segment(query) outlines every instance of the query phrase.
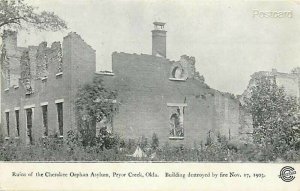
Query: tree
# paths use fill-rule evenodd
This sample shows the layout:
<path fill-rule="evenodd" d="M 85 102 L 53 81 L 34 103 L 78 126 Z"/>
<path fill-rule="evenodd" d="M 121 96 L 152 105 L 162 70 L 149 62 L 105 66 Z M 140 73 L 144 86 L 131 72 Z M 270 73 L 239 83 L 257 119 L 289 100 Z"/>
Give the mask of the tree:
<path fill-rule="evenodd" d="M 0 29 L 4 29 L 6 27 L 10 29 L 25 29 L 31 26 L 39 30 L 54 31 L 58 31 L 63 29 L 67 29 L 67 25 L 66 25 L 65 21 L 60 18 L 52 12 L 43 11 L 39 13 L 37 12 L 37 8 L 27 4 L 22 0 L 0 0 Z"/>
<path fill-rule="evenodd" d="M 300 67 L 296 67 L 292 69 L 291 72 L 293 74 L 300 74 Z"/>
<path fill-rule="evenodd" d="M 139 146 L 142 148 L 140 149 L 145 149 L 148 145 L 148 139 L 143 135 L 139 141 Z"/>
<path fill-rule="evenodd" d="M 278 158 L 284 158 L 287 152 L 293 150 L 297 150 L 296 146 L 300 140 L 300 135 L 298 130 L 293 127 L 297 122 L 297 114 L 299 106 L 296 97 L 287 96 L 283 87 L 278 87 L 275 78 L 273 77 L 264 76 L 256 79 L 256 84 L 251 89 L 251 97 L 246 100 L 246 107 L 252 115 L 253 121 L 253 137 L 254 143 L 260 147 L 262 153 L 265 157 L 265 160 L 275 160 Z"/>
<path fill-rule="evenodd" d="M 91 143 L 91 142 L 95 136 L 96 132 L 96 123 L 101 121 L 105 121 L 106 125 L 112 122 L 113 115 L 115 114 L 117 108 L 117 104 L 115 100 L 117 95 L 117 93 L 108 89 L 103 85 L 103 80 L 99 77 L 95 77 L 92 83 L 86 84 L 83 87 L 79 88 L 75 102 L 75 106 L 79 128 L 79 130 L 83 135 L 85 140 Z"/>
<path fill-rule="evenodd" d="M 151 148 L 154 150 L 156 150 L 159 146 L 159 141 L 158 137 L 156 133 L 153 133 L 152 138 Z"/>

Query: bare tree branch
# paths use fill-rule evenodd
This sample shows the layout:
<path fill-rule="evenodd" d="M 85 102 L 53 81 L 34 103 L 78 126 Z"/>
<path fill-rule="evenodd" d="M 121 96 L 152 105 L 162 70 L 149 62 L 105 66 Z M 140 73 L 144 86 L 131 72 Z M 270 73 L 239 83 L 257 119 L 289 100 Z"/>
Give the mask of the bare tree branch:
<path fill-rule="evenodd" d="M 36 12 L 37 8 L 27 4 L 22 0 L 0 0 L 0 29 L 4 27 L 14 28 L 16 27 L 25 29 L 29 27 L 33 27 L 40 30 L 56 31 L 60 30 L 67 29 L 67 26 L 64 20 L 63 20 L 52 12 L 41 11 L 40 13 Z"/>
<path fill-rule="evenodd" d="M 20 22 L 18 22 L 21 18 L 22 20 L 22 17 L 19 17 L 15 18 L 5 21 L 1 23 L 0 24 L 0 28 L 5 25 L 10 24 L 20 24 Z"/>

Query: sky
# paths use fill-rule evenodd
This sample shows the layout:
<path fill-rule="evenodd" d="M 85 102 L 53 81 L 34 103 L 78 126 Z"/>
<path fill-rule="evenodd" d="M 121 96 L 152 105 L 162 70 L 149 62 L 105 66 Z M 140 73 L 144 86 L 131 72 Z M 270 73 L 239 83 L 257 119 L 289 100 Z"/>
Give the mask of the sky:
<path fill-rule="evenodd" d="M 42 41 L 46 41 L 50 44 L 55 41 L 61 41 L 71 30 L 77 33 L 96 50 L 97 70 L 111 70 L 111 54 L 115 51 L 119 52 L 151 54 L 151 32 L 154 21 L 166 22 L 167 38 L 167 58 L 171 60 L 179 60 L 181 55 L 187 55 L 196 57 L 196 68 L 205 78 L 206 83 L 211 87 L 222 91 L 240 94 L 245 90 L 250 79 L 250 75 L 258 71 L 269 71 L 274 68 L 281 72 L 290 72 L 291 69 L 300 65 L 300 2 L 294 1 L 218 1 L 210 1 L 146 0 L 26 0 L 41 10 L 53 11 L 67 22 L 69 29 L 61 32 L 40 32 L 32 30 L 19 32 L 18 46 L 38 45 Z M 262 12 L 279 11 L 292 11 L 292 18 L 261 18 L 253 15 L 254 10 Z"/>

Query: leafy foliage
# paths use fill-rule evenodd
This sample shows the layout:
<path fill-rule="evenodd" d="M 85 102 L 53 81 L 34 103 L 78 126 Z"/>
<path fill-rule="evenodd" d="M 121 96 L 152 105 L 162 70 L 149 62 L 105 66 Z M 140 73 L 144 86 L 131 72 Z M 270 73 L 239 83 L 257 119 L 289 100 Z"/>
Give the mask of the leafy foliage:
<path fill-rule="evenodd" d="M 37 12 L 37 8 L 26 4 L 24 0 L 0 0 L 0 28 L 7 27 L 11 29 L 25 29 L 30 26 L 35 28 L 39 30 L 54 31 L 58 31 L 63 29 L 67 29 L 67 25 L 66 25 L 65 21 L 60 18 L 52 12 L 43 11 L 39 13 Z"/>
<path fill-rule="evenodd" d="M 0 161 L 111 161 L 126 160 L 126 156 L 118 151 L 118 144 L 114 144 L 119 142 L 119 137 L 115 136 L 115 140 L 107 150 L 105 146 L 102 150 L 100 143 L 93 146 L 83 146 L 81 134 L 73 131 L 69 131 L 65 140 L 61 140 L 60 138 L 47 138 L 41 139 L 34 144 L 35 145 L 26 146 L 15 140 L 10 140 L 4 144 L 0 145 Z"/>
<path fill-rule="evenodd" d="M 139 141 L 139 145 L 141 149 L 146 149 L 148 146 L 148 138 L 144 136 L 143 135 Z"/>
<path fill-rule="evenodd" d="M 262 148 L 254 144 L 242 142 L 238 140 L 229 140 L 225 137 L 219 135 L 216 140 L 212 140 L 209 144 L 204 145 L 195 143 L 193 148 L 186 147 L 182 145 L 172 146 L 167 143 L 162 146 L 155 149 L 151 149 L 147 151 L 149 157 L 145 158 L 136 158 L 128 156 L 134 152 L 138 143 L 131 139 L 126 142 L 115 135 L 113 141 L 110 140 L 105 143 L 111 146 L 107 147 L 100 144 L 84 146 L 82 141 L 83 139 L 81 134 L 73 131 L 69 131 L 65 140 L 62 140 L 58 138 L 52 138 L 42 139 L 33 145 L 25 146 L 14 140 L 1 145 L 0 146 L 0 161 L 134 161 L 138 160 L 155 161 L 206 161 L 210 162 L 214 161 L 233 162 L 240 161 L 244 162 L 253 161 L 268 161 L 269 157 L 267 152 Z M 300 151 L 291 150 L 286 153 L 284 161 L 299 161 Z M 153 153 L 157 153 L 155 157 L 151 157 Z M 278 159 L 275 161 L 282 161 L 284 160 Z"/>
<path fill-rule="evenodd" d="M 95 77 L 92 83 L 84 85 L 83 87 L 79 89 L 75 103 L 75 107 L 78 118 L 79 131 L 81 132 L 84 138 L 84 145 L 93 145 L 98 141 L 95 139 L 96 131 L 96 123 L 101 121 L 105 121 L 105 123 L 110 124 L 112 121 L 113 116 L 116 112 L 117 107 L 115 99 L 116 99 L 117 93 L 108 89 L 103 85 L 103 80 L 99 77 Z M 110 135 L 106 134 L 101 128 L 99 138 L 101 138 L 100 142 L 103 139 L 109 139 Z"/>
<path fill-rule="evenodd" d="M 153 133 L 152 138 L 151 148 L 154 150 L 156 150 L 159 146 L 159 140 L 156 133 Z"/>
<path fill-rule="evenodd" d="M 91 121 L 95 120 L 96 122 L 100 122 L 101 120 L 105 118 L 109 120 L 111 120 L 111 119 L 115 112 L 115 107 L 114 100 L 116 99 L 117 93 L 106 88 L 103 84 L 103 80 L 99 77 L 95 77 L 92 82 L 93 83 L 84 85 L 83 87 L 79 89 L 77 96 L 76 103 L 75 101 L 76 109 L 82 118 L 86 121 Z"/>
<path fill-rule="evenodd" d="M 296 146 L 299 144 L 300 140 L 299 128 L 295 128 L 295 124 L 297 124 L 298 118 L 297 114 L 299 106 L 295 97 L 287 96 L 283 87 L 278 87 L 275 78 L 271 77 L 261 77 L 256 80 L 256 85 L 251 88 L 251 97 L 246 100 L 246 106 L 252 115 L 253 121 L 253 139 L 255 144 L 257 145 L 267 161 L 273 161 L 279 158 L 286 158 L 287 153 L 293 150 L 298 150 Z"/>

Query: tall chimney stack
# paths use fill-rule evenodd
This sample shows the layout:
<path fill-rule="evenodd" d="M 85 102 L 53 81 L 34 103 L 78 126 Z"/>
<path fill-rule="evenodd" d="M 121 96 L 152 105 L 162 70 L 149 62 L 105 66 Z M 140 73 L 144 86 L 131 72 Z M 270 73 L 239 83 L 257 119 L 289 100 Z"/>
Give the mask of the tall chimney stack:
<path fill-rule="evenodd" d="M 163 57 L 166 58 L 166 32 L 168 32 L 164 30 L 164 25 L 166 24 L 162 22 L 154 22 L 154 30 L 152 30 L 152 55 L 157 56 Z"/>

